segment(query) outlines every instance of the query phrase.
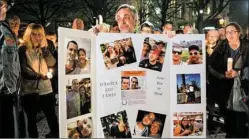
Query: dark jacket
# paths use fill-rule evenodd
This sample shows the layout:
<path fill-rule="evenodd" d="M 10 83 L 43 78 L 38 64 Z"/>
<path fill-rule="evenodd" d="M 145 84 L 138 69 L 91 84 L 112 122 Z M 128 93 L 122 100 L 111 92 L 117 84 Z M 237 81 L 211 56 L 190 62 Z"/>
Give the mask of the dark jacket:
<path fill-rule="evenodd" d="M 231 57 L 230 51 L 230 47 L 227 40 L 222 41 L 220 44 L 215 50 L 212 55 L 212 56 L 209 60 L 209 64 L 208 69 L 211 75 L 209 76 L 209 80 L 212 85 L 216 88 L 216 95 L 217 97 L 215 98 L 218 103 L 222 105 L 226 105 L 228 99 L 233 85 L 233 79 L 229 79 L 225 78 L 225 73 L 227 70 L 227 60 L 230 56 Z M 249 43 L 243 40 L 240 40 L 239 54 L 242 56 L 243 66 L 241 70 L 242 71 L 247 67 L 248 69 L 249 65 Z M 244 85 L 249 86 L 248 81 L 246 81 L 245 80 Z M 234 67 L 234 62 L 233 65 Z M 249 75 L 245 75 L 248 76 L 249 76 Z"/>
<path fill-rule="evenodd" d="M 9 27 L 7 23 L 1 21 L 0 24 L 0 94 L 4 93 L 5 94 L 12 94 L 17 91 L 17 87 L 20 75 L 20 66 L 18 52 L 17 39 L 15 35 Z"/>

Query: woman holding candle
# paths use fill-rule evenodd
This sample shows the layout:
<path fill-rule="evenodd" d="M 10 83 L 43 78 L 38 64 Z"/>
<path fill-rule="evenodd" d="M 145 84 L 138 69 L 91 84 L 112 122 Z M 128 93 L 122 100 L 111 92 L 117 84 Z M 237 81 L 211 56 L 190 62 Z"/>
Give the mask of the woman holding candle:
<path fill-rule="evenodd" d="M 41 25 L 32 23 L 28 25 L 27 29 L 25 31 L 23 38 L 25 45 L 19 48 L 19 54 L 20 58 L 21 70 L 23 85 L 23 95 L 21 99 L 24 109 L 27 115 L 28 121 L 28 127 L 29 137 L 34 138 L 38 138 L 38 133 L 36 123 L 36 118 L 37 112 L 40 105 L 45 115 L 50 129 L 50 133 L 45 136 L 48 137 L 58 137 L 58 120 L 55 111 L 55 97 L 52 89 L 51 82 L 48 76 L 51 77 L 49 73 L 48 67 L 52 67 L 55 63 L 55 59 L 50 52 L 47 47 L 47 41 L 46 41 L 44 28 Z"/>
<path fill-rule="evenodd" d="M 216 94 L 215 100 L 217 104 L 218 103 L 221 114 L 224 116 L 225 122 L 226 137 L 232 137 L 236 138 L 237 137 L 244 138 L 248 136 L 248 127 L 246 127 L 246 123 L 248 122 L 248 118 L 245 112 L 240 112 L 229 109 L 227 109 L 227 105 L 230 94 L 233 86 L 235 76 L 241 76 L 237 73 L 244 71 L 244 69 L 249 67 L 249 43 L 245 41 L 241 39 L 240 40 L 241 30 L 240 26 L 236 23 L 229 23 L 225 28 L 226 35 L 226 39 L 215 49 L 210 60 L 210 65 L 208 68 L 210 72 L 211 76 L 208 78 L 216 90 L 215 94 Z M 249 86 L 248 80 L 242 80 L 245 85 L 241 87 Z M 249 76 L 247 73 L 243 76 Z M 246 90 L 245 93 L 249 93 Z"/>

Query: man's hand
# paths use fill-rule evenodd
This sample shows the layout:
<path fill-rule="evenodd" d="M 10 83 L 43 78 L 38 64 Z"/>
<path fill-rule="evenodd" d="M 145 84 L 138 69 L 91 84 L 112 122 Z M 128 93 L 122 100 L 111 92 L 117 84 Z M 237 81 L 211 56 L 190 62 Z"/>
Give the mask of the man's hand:
<path fill-rule="evenodd" d="M 226 71 L 225 73 L 225 77 L 229 79 L 231 79 L 237 76 L 238 76 L 238 72 L 234 70 L 229 70 L 231 71 Z"/>
<path fill-rule="evenodd" d="M 174 31 L 167 31 L 165 32 L 164 30 L 163 34 L 165 34 L 169 37 L 167 38 L 174 38 L 176 36 L 176 32 Z"/>

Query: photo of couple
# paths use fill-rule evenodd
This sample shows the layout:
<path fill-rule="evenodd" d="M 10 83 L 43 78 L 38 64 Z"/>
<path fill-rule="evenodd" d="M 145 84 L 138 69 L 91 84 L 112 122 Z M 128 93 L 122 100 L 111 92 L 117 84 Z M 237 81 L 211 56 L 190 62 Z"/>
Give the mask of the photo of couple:
<path fill-rule="evenodd" d="M 69 39 L 69 41 L 65 44 L 67 44 L 66 49 L 67 54 L 65 55 L 67 56 L 66 61 L 65 67 L 67 76 L 68 75 L 83 74 L 89 74 L 90 72 L 90 55 L 91 41 L 90 39 L 86 39 L 83 38 L 79 39 Z"/>
<path fill-rule="evenodd" d="M 165 120 L 166 120 L 166 115 L 161 114 L 152 112 L 145 111 L 139 110 L 138 113 L 136 121 L 136 124 L 133 130 L 133 135 L 137 136 L 159 138 L 161 138 L 163 132 Z"/>

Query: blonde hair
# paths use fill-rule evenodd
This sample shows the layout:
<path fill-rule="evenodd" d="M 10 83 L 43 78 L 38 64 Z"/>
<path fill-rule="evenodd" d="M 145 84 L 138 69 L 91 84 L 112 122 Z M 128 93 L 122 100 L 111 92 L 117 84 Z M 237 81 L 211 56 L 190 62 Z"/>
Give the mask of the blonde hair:
<path fill-rule="evenodd" d="M 28 25 L 24 33 L 23 38 L 24 43 L 28 49 L 32 49 L 33 47 L 33 43 L 31 39 L 31 33 L 35 31 L 35 32 L 39 32 L 42 36 L 42 39 L 41 46 L 45 47 L 43 46 L 47 47 L 47 41 L 45 36 L 45 32 L 43 26 L 39 24 L 32 23 Z"/>

